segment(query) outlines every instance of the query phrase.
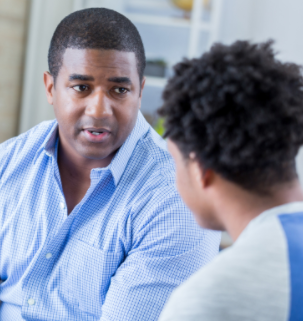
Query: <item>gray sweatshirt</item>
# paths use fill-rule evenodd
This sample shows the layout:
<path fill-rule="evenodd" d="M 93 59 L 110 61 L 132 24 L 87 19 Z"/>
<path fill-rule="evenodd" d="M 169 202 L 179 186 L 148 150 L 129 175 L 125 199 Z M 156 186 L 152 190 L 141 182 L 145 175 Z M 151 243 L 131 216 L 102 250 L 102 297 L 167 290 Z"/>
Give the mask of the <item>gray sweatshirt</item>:
<path fill-rule="evenodd" d="M 159 321 L 264 321 L 296 321 L 303 320 L 303 202 L 297 202 L 276 207 L 264 212 L 250 222 L 233 246 L 221 252 L 213 261 L 193 275 L 184 283 L 174 291 L 165 306 L 160 317 Z"/>

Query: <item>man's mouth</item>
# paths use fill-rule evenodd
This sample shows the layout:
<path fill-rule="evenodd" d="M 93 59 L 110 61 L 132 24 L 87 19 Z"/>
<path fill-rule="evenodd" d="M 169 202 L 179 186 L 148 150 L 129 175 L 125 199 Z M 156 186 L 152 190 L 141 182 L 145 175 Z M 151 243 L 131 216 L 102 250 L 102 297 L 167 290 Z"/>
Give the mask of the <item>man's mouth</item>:
<path fill-rule="evenodd" d="M 91 142 L 103 142 L 107 140 L 110 135 L 110 133 L 108 130 L 104 129 L 88 128 L 84 128 L 83 131 L 85 135 L 86 138 Z"/>
<path fill-rule="evenodd" d="M 100 132 L 88 130 L 90 133 L 96 136 L 97 136 L 103 133 L 103 131 Z"/>

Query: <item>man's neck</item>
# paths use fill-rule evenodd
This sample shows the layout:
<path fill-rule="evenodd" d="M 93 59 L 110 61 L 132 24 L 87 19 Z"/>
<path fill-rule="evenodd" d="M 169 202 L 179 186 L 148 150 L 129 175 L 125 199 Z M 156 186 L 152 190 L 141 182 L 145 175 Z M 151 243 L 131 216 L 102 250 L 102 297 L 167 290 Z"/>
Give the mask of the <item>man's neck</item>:
<path fill-rule="evenodd" d="M 303 201 L 303 193 L 298 180 L 295 180 L 289 183 L 284 184 L 274 189 L 270 195 L 271 196 L 262 196 L 245 191 L 239 191 L 234 197 L 229 199 L 224 197 L 221 203 L 220 209 L 217 210 L 218 216 L 225 229 L 230 235 L 234 241 L 236 240 L 250 222 L 252 220 L 266 210 L 289 203 Z"/>
<path fill-rule="evenodd" d="M 73 150 L 71 146 L 66 146 L 62 140 L 59 140 L 58 149 L 58 164 L 60 169 L 64 171 L 69 172 L 71 176 L 76 177 L 75 178 L 90 181 L 90 173 L 92 169 L 97 168 L 101 168 L 106 167 L 109 165 L 115 154 L 115 153 L 108 156 L 104 159 L 92 159 L 86 158 L 80 155 L 74 150 Z"/>
<path fill-rule="evenodd" d="M 59 140 L 58 149 L 58 164 L 61 180 L 63 190 L 68 210 L 68 214 L 71 213 L 75 206 L 82 200 L 90 186 L 91 182 L 90 177 L 91 170 L 95 168 L 100 168 L 108 166 L 113 158 L 114 154 L 102 160 L 96 160 L 86 159 L 75 153 L 70 152 L 69 149 L 62 145 Z"/>

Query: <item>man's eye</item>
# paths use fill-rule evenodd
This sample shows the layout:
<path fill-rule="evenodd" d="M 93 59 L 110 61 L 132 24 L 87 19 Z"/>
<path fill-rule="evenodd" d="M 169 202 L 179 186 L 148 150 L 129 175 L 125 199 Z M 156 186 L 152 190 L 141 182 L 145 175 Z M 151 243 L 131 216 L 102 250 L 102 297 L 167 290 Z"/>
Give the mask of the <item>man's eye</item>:
<path fill-rule="evenodd" d="M 73 87 L 76 91 L 81 92 L 88 90 L 88 86 L 84 85 L 78 85 Z"/>
<path fill-rule="evenodd" d="M 119 88 L 115 88 L 114 91 L 119 94 L 125 94 L 128 90 L 126 88 L 120 87 Z"/>

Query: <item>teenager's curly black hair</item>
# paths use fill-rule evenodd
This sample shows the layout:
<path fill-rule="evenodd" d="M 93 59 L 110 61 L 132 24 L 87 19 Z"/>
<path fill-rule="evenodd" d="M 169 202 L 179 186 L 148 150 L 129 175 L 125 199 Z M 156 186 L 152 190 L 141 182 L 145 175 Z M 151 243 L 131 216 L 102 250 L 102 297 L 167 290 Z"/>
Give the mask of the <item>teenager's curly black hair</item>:
<path fill-rule="evenodd" d="M 175 74 L 169 81 L 163 93 L 164 104 L 159 110 L 159 114 L 165 118 L 166 137 L 170 138 L 178 147 L 186 159 L 192 151 L 196 154 L 197 159 L 203 167 L 212 169 L 223 177 L 249 190 L 261 193 L 268 192 L 274 185 L 293 180 L 297 176 L 295 168 L 295 157 L 299 148 L 303 143 L 303 81 L 301 73 L 301 67 L 292 63 L 282 63 L 275 58 L 275 54 L 272 48 L 272 41 L 255 45 L 246 41 L 238 41 L 231 45 L 216 44 L 199 59 L 185 60 L 174 67 Z"/>

